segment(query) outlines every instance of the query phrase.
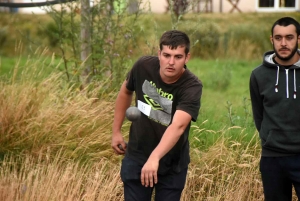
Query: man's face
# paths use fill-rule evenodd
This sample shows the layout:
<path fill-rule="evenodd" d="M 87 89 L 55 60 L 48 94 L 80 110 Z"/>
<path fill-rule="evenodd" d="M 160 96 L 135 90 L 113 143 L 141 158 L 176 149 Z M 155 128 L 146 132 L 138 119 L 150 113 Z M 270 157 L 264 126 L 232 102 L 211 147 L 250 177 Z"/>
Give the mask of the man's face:
<path fill-rule="evenodd" d="M 282 26 L 276 25 L 273 30 L 273 36 L 271 36 L 271 40 L 276 56 L 280 60 L 284 62 L 290 61 L 296 54 L 298 48 L 298 44 L 300 41 L 300 37 L 297 37 L 296 29 L 294 25 L 284 26 Z"/>
<path fill-rule="evenodd" d="M 173 83 L 177 81 L 181 76 L 184 71 L 184 66 L 188 61 L 190 57 L 190 53 L 189 52 L 186 56 L 185 51 L 185 47 L 181 46 L 179 46 L 175 49 L 171 50 L 169 46 L 164 45 L 162 49 L 158 51 L 158 57 L 160 61 L 160 75 L 162 79 L 165 83 Z"/>

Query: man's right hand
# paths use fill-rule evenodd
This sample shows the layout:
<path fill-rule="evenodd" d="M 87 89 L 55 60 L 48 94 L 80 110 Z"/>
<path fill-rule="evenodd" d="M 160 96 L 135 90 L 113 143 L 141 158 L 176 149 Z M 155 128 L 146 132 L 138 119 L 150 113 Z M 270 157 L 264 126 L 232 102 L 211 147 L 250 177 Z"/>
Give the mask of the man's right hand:
<path fill-rule="evenodd" d="M 123 138 L 121 133 L 114 133 L 112 136 L 112 141 L 111 146 L 116 154 L 120 155 L 124 155 L 127 147 L 127 145 Z"/>

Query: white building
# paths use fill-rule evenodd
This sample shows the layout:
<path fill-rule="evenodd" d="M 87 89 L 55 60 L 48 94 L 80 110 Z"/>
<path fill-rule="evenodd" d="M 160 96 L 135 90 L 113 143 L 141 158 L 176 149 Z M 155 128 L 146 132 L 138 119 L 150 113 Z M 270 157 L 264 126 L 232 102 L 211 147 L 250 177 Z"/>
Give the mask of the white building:
<path fill-rule="evenodd" d="M 198 0 L 200 9 L 202 12 L 206 12 L 206 7 L 211 8 L 207 10 L 215 13 L 244 12 L 289 12 L 300 11 L 300 5 L 299 0 Z M 150 0 L 151 8 L 153 12 L 161 13 L 165 12 L 165 8 L 167 7 L 167 0 Z"/>
<path fill-rule="evenodd" d="M 198 2 L 193 9 L 202 12 L 224 13 L 235 12 L 291 12 L 300 11 L 300 5 L 299 0 L 194 0 L 194 2 Z M 155 13 L 165 13 L 168 6 L 167 0 L 143 0 L 143 6 L 146 4 L 151 6 L 151 11 Z M 45 11 L 38 7 L 30 7 L 28 8 L 17 8 L 18 12 L 27 13 L 37 13 L 35 14 L 45 13 Z M 22 2 L 27 3 L 38 2 L 42 2 L 45 0 L 0 0 L 0 2 L 6 1 L 13 2 Z"/>

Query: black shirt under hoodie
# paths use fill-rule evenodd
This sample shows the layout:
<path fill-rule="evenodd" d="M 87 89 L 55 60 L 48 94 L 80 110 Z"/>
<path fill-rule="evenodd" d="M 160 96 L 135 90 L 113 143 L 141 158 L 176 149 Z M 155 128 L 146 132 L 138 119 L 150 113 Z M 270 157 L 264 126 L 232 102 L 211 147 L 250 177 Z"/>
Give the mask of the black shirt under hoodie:
<path fill-rule="evenodd" d="M 300 60 L 293 65 L 287 68 L 278 64 L 274 63 L 273 59 L 275 55 L 274 51 L 269 51 L 264 54 L 263 63 L 252 71 L 250 79 L 250 94 L 252 105 L 253 115 L 256 127 L 259 132 L 262 148 L 262 156 L 273 157 L 293 155 L 300 154 Z"/>

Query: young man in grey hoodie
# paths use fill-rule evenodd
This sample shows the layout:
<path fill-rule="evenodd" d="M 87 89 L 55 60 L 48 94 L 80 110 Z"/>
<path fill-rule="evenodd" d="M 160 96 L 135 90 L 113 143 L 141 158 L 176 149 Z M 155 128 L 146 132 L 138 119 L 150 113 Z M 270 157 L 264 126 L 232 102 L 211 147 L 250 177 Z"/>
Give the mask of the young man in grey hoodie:
<path fill-rule="evenodd" d="M 255 124 L 260 136 L 262 149 L 260 164 L 260 169 L 263 185 L 265 201 L 292 201 L 292 186 L 294 186 L 298 198 L 300 198 L 300 94 L 298 90 L 300 91 L 300 52 L 297 47 L 300 42 L 300 25 L 296 20 L 290 17 L 283 17 L 275 22 L 272 27 L 270 39 L 273 46 L 273 50 L 265 53 L 263 59 L 263 63 L 252 71 L 250 82 L 250 93 Z"/>

